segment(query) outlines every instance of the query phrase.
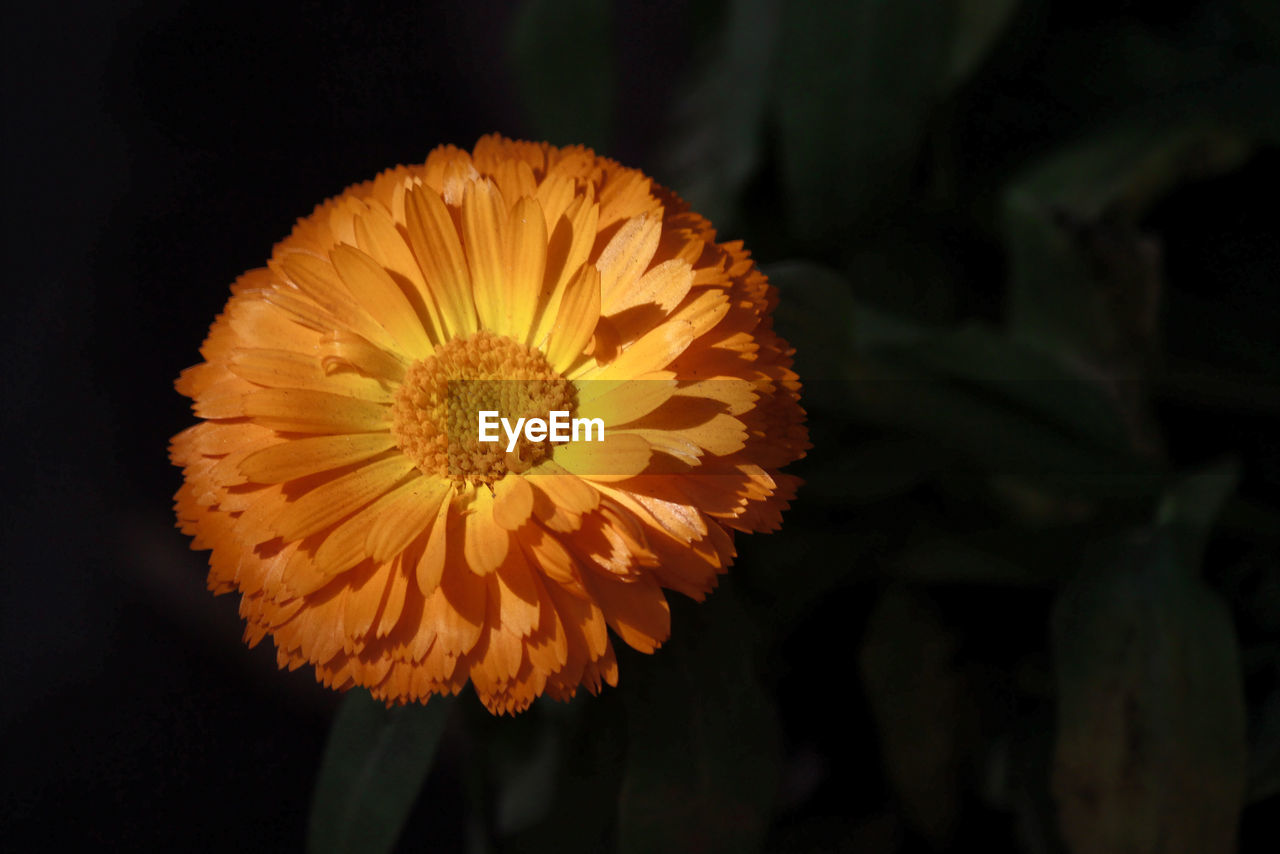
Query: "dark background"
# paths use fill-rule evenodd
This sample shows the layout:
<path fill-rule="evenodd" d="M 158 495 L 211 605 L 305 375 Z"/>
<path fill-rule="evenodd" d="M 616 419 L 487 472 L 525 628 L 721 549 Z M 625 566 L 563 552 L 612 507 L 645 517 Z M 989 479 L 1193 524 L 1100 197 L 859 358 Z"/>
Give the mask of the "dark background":
<path fill-rule="evenodd" d="M 741 539 L 742 565 L 702 610 L 673 603 L 675 638 L 747 624 L 765 719 L 763 825 L 755 842 L 770 850 L 1062 850 L 1047 781 L 1068 684 L 1054 664 L 1052 614 L 1096 565 L 1116 565 L 1116 542 L 1149 541 L 1159 496 L 1216 462 L 1230 498 L 1205 501 L 1199 595 L 1230 618 L 1217 635 L 1180 610 L 1188 644 L 1224 640 L 1236 670 L 1223 683 L 1192 671 L 1187 698 L 1234 691 L 1245 706 L 1249 766 L 1239 799 L 1242 851 L 1271 851 L 1280 736 L 1280 496 L 1277 492 L 1280 127 L 1280 20 L 1268 2 L 1016 3 L 971 63 L 922 86 L 926 52 L 974 12 L 861 15 L 863 5 L 702 2 L 532 3 L 413 3 L 153 3 L 22 5 L 6 13 L 6 208 L 4 610 L 0 621 L 6 766 L 0 816 L 15 847 L 290 851 L 301 847 L 325 734 L 338 700 L 306 672 L 278 673 L 271 648 L 244 649 L 234 600 L 204 590 L 203 560 L 172 527 L 170 500 L 181 476 L 165 459 L 166 440 L 193 420 L 171 382 L 190 363 L 234 276 L 265 261 L 271 245 L 318 202 L 394 163 L 419 162 L 439 143 L 470 147 L 483 132 L 590 144 L 684 193 L 776 275 L 807 392 L 815 449 L 798 470 L 811 481 L 778 535 Z M 660 684 L 663 660 L 621 655 L 621 688 L 566 712 L 537 708 L 502 736 L 470 710 L 458 711 L 405 834 L 404 850 L 538 847 L 532 828 L 556 828 L 559 805 L 526 820 L 502 812 L 522 750 L 492 760 L 490 743 L 557 732 L 566 756 L 553 780 L 602 781 L 582 808 L 605 816 L 583 850 L 619 833 L 609 811 L 631 774 L 618 722 L 639 717 L 626 683 Z M 1223 728 L 1214 709 L 1168 719 L 1178 745 Z M 1169 748 L 1218 792 L 1234 771 L 1193 748 Z M 1036 200 L 1030 238 L 1005 218 L 1011 186 Z M 1081 427 L 1073 402 L 1101 389 L 1116 411 Z M 890 392 L 859 401 L 848 379 L 901 379 Z M 1130 121 L 1144 130 L 1138 158 L 1108 130 Z M 1029 448 L 1001 438 L 1000 417 L 1030 428 Z M 1031 383 L 1017 379 L 1034 352 L 1053 360 Z M 1099 456 L 1056 456 L 1062 434 Z M 1098 159 L 1071 154 L 1089 139 L 1103 139 Z M 1153 581 L 1144 603 L 1178 598 Z M 1057 157 L 1066 165 L 1046 179 L 1036 168 Z"/>

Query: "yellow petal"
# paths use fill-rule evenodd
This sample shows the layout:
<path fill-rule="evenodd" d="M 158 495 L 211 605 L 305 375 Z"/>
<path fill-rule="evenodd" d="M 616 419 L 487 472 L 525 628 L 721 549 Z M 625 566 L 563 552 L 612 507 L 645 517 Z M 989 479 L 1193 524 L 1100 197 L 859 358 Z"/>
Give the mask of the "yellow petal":
<path fill-rule="evenodd" d="M 443 482 L 434 483 L 420 476 L 414 476 L 353 515 L 328 534 L 315 553 L 316 570 L 327 575 L 343 572 L 367 558 L 386 563 L 398 555 L 415 539 L 427 531 L 447 487 Z"/>
<path fill-rule="evenodd" d="M 686 350 L 695 337 L 695 329 L 689 321 L 677 315 L 651 330 L 625 350 L 613 361 L 593 371 L 582 374 L 582 378 L 592 380 L 627 379 L 643 374 L 667 368 L 673 360 Z"/>
<path fill-rule="evenodd" d="M 544 289 L 540 302 L 537 326 L 528 342 L 541 349 L 558 316 L 560 306 L 566 288 L 588 261 L 597 233 L 599 207 L 593 202 L 590 184 L 584 194 L 573 199 L 563 216 L 558 219 L 549 234 Z"/>
<path fill-rule="evenodd" d="M 602 418 L 607 429 L 622 425 L 648 414 L 669 400 L 677 392 L 677 384 L 670 376 L 670 372 L 655 372 L 635 379 L 619 380 L 586 380 L 577 383 L 579 404 L 575 413 L 576 417 L 591 418 Z"/>
<path fill-rule="evenodd" d="M 563 372 L 581 356 L 595 329 L 600 313 L 600 275 L 594 267 L 583 266 L 579 273 L 566 289 L 545 350 L 549 362 L 556 371 Z"/>
<path fill-rule="evenodd" d="M 552 534 L 539 526 L 535 526 L 521 533 L 521 541 L 527 555 L 535 568 L 541 570 L 542 574 L 563 587 L 585 595 L 579 575 L 576 562 L 564 545 Z"/>
<path fill-rule="evenodd" d="M 734 417 L 724 413 L 719 413 L 708 420 L 694 425 L 683 425 L 674 433 L 683 439 L 694 442 L 700 447 L 717 456 L 723 456 L 737 452 L 745 446 L 747 435 L 743 424 Z M 649 428 L 632 426 L 627 428 L 628 432 L 643 437 L 648 440 L 665 431 Z"/>
<path fill-rule="evenodd" d="M 361 336 L 346 330 L 334 330 L 323 338 L 319 346 L 322 364 L 328 376 L 345 367 L 352 368 L 372 378 L 384 379 L 399 383 L 403 378 L 407 365 L 403 358 L 373 345 Z"/>
<path fill-rule="evenodd" d="M 509 329 L 514 337 L 524 338 L 532 328 L 542 288 L 546 265 L 547 237 L 545 220 L 538 202 L 531 198 L 520 198 L 511 211 L 505 231 L 507 294 L 508 310 L 511 316 Z"/>
<path fill-rule="evenodd" d="M 609 307 L 634 285 L 647 268 L 658 246 L 662 224 L 661 216 L 656 214 L 633 217 L 624 224 L 606 246 L 596 264 L 601 274 L 602 306 Z"/>
<path fill-rule="evenodd" d="M 615 580 L 599 573 L 586 573 L 584 582 L 603 612 L 608 623 L 623 641 L 640 652 L 651 653 L 670 635 L 670 608 L 657 582 L 649 575 L 642 575 L 630 582 Z"/>
<path fill-rule="evenodd" d="M 693 275 L 691 265 L 682 259 L 671 259 L 658 264 L 641 276 L 634 286 L 615 288 L 602 303 L 602 312 L 607 315 L 613 315 L 635 306 L 653 303 L 667 314 L 681 303 L 692 287 Z"/>
<path fill-rule="evenodd" d="M 239 469 L 249 480 L 260 483 L 279 483 L 338 468 L 372 457 L 394 446 L 394 438 L 386 432 L 311 437 L 286 441 L 256 452 L 241 461 Z"/>
<path fill-rule="evenodd" d="M 605 438 L 602 442 L 579 441 L 555 447 L 554 460 L 566 470 L 583 478 L 594 480 L 614 480 L 633 476 L 644 471 L 651 457 L 650 445 L 640 437 L 629 433 L 610 433 L 606 431 Z"/>
<path fill-rule="evenodd" d="M 522 160 L 504 159 L 497 164 L 497 168 L 493 172 L 493 178 L 503 197 L 512 200 L 535 196 L 537 188 L 537 182 L 531 166 Z"/>
<path fill-rule="evenodd" d="M 497 611 L 499 623 L 520 637 L 528 637 L 539 623 L 541 601 L 540 592 L 522 552 L 514 550 L 511 559 L 504 561 L 495 574 L 497 582 Z"/>
<path fill-rule="evenodd" d="M 304 251 L 288 251 L 281 254 L 278 261 L 269 262 L 269 266 L 322 309 L 335 324 L 355 331 L 379 346 L 392 350 L 396 350 L 396 340 L 367 311 L 352 294 L 329 261 Z"/>
<path fill-rule="evenodd" d="M 506 557 L 509 546 L 509 533 L 494 521 L 493 496 L 486 488 L 476 490 L 474 502 L 465 518 L 463 550 L 467 565 L 478 575 L 486 575 L 494 571 Z"/>
<path fill-rule="evenodd" d="M 637 514 L 641 518 L 650 518 L 659 527 L 678 539 L 689 542 L 703 538 L 707 532 L 707 526 L 699 509 L 688 504 L 644 494 L 634 489 L 628 484 L 626 490 L 604 485 L 599 487 L 602 492 Z"/>
<path fill-rule="evenodd" d="M 431 598 L 439 603 L 435 612 L 426 614 L 436 627 L 436 643 L 444 652 L 454 655 L 464 654 L 472 649 L 480 638 L 485 623 L 486 607 L 486 580 L 477 576 L 462 566 L 452 565 L 447 568 L 436 591 Z"/>
<path fill-rule="evenodd" d="M 441 343 L 446 339 L 444 326 L 435 297 L 427 283 L 410 247 L 397 228 L 393 219 L 379 203 L 370 202 L 368 210 L 354 221 L 358 247 L 368 254 L 395 276 L 399 276 L 409 283 L 417 296 L 416 302 L 425 328 L 433 343 Z"/>
<path fill-rule="evenodd" d="M 536 189 L 535 197 L 539 202 L 545 216 L 547 230 L 551 231 L 576 197 L 576 180 L 564 175 L 549 176 Z"/>
<path fill-rule="evenodd" d="M 470 335 L 478 329 L 467 261 L 458 233 L 448 209 L 440 197 L 428 187 L 418 186 L 405 191 L 406 228 L 411 248 L 440 309 L 446 332 L 451 337 Z"/>
<path fill-rule="evenodd" d="M 403 611 L 409 583 L 409 573 L 401 560 L 397 559 L 394 564 L 382 613 L 379 619 L 376 633 L 376 637 L 385 637 L 394 629 Z"/>
<path fill-rule="evenodd" d="M 547 459 L 524 475 L 535 491 L 534 514 L 553 530 L 562 531 L 577 529 L 581 516 L 595 509 L 599 502 L 599 494 L 593 486 L 567 471 L 553 459 Z"/>
<path fill-rule="evenodd" d="M 452 502 L 452 496 L 447 494 L 437 509 L 435 518 L 431 525 L 430 532 L 426 546 L 416 568 L 416 581 L 423 596 L 430 596 L 436 590 L 442 577 L 447 553 L 449 518 Z"/>
<path fill-rule="evenodd" d="M 385 460 L 368 464 L 350 473 L 318 486 L 287 506 L 275 523 L 276 532 L 287 541 L 300 539 L 320 531 L 357 511 L 394 487 L 399 480 L 413 469 L 413 463 L 400 454 Z"/>
<path fill-rule="evenodd" d="M 696 339 L 710 331 L 729 312 L 730 304 L 727 295 L 722 291 L 707 289 L 674 313 L 668 322 L 682 322 L 688 324 L 690 337 Z"/>
<path fill-rule="evenodd" d="M 380 499 L 381 508 L 370 524 L 365 544 L 370 556 L 377 560 L 389 560 L 400 553 L 433 524 L 441 503 L 452 491 L 452 485 L 444 480 L 432 481 L 426 478 L 417 478 L 391 493 L 384 502 Z"/>
<path fill-rule="evenodd" d="M 351 246 L 340 245 L 331 250 L 330 257 L 335 269 L 347 287 L 376 321 L 395 339 L 399 350 L 414 358 L 422 358 L 432 352 L 432 345 L 414 308 L 405 294 L 382 266 L 367 254 Z"/>
<path fill-rule="evenodd" d="M 320 360 L 313 356 L 284 350 L 250 349 L 241 348 L 232 352 L 227 366 L 231 372 L 250 382 L 263 387 L 308 389 L 332 392 L 359 399 L 383 403 L 391 403 L 392 395 L 384 385 L 370 378 L 354 374 L 327 375 Z"/>
<path fill-rule="evenodd" d="M 251 417 L 261 426 L 281 431 L 312 433 L 350 433 L 384 431 L 389 427 L 389 409 L 386 405 L 325 392 L 300 389 L 264 389 L 251 393 L 199 401 L 194 408 L 197 415 L 206 418 Z"/>
<path fill-rule="evenodd" d="M 534 499 L 532 488 L 522 475 L 508 475 L 497 482 L 495 486 L 493 513 L 495 521 L 506 530 L 513 531 L 525 524 L 531 519 Z"/>
<path fill-rule="evenodd" d="M 504 242 L 506 205 L 496 187 L 488 180 L 470 184 L 464 192 L 461 211 L 461 225 L 473 289 L 475 307 L 481 326 L 504 335 L 513 334 L 510 306 L 504 273 Z"/>

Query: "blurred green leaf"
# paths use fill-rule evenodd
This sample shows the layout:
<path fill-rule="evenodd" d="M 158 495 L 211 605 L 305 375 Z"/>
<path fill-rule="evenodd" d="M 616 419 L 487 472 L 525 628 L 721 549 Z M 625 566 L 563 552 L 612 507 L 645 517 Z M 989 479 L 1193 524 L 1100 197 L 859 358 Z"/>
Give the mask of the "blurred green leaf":
<path fill-rule="evenodd" d="M 803 260 L 787 260 L 768 265 L 764 268 L 771 282 L 779 291 L 779 303 L 774 313 L 775 324 L 780 333 L 796 347 L 795 366 L 797 372 L 805 383 L 847 382 L 854 378 L 853 364 L 859 355 L 879 348 L 916 345 L 928 339 L 935 331 L 915 322 L 872 307 L 856 296 L 854 286 L 846 276 L 820 264 Z M 844 389 L 838 389 L 841 400 L 832 407 L 839 410 L 848 410 L 848 397 Z"/>
<path fill-rule="evenodd" d="M 1280 144 L 1280 66 L 1275 61 L 1241 68 L 1189 95 L 1197 111 L 1210 114 L 1224 126 L 1248 135 L 1260 142 L 1272 145 Z M 1167 106 L 1167 112 L 1174 113 L 1179 108 L 1175 100 Z"/>
<path fill-rule="evenodd" d="M 1029 854 L 1060 854 L 1065 850 L 1058 831 L 1054 804 L 1049 785 L 1053 748 L 1054 721 L 1051 708 L 1037 708 L 1029 714 L 1023 715 L 1010 732 L 999 736 L 990 748 L 988 759 L 988 779 L 984 794 L 988 802 L 998 808 L 1013 812 L 1016 818 L 1015 830 L 1020 850 Z"/>
<path fill-rule="evenodd" d="M 756 538 L 749 540 L 750 548 L 742 550 L 734 570 L 744 590 L 743 599 L 749 602 L 752 612 L 759 620 L 780 631 L 791 628 L 806 618 L 814 606 L 852 579 L 875 577 L 885 550 L 884 536 L 878 531 L 856 530 L 846 525 L 842 531 L 838 526 L 811 521 L 806 526 L 804 517 L 798 514 L 788 522 L 788 536 Z"/>
<path fill-rule="evenodd" d="M 841 268 L 849 282 L 855 283 L 855 292 L 863 314 L 869 309 L 928 327 L 952 322 L 957 316 L 957 305 L 962 286 L 956 258 L 948 256 L 937 222 L 907 212 L 898 221 L 878 223 L 878 228 L 860 233 L 857 248 L 851 246 L 841 257 Z M 867 326 L 867 320 L 863 318 L 860 325 Z M 860 338 L 865 336 L 865 330 L 860 330 Z"/>
<path fill-rule="evenodd" d="M 773 70 L 779 0 L 730 0 L 726 3 L 721 27 L 707 61 L 676 108 L 673 123 L 676 132 L 666 145 L 662 160 L 671 185 L 699 212 L 711 221 L 722 234 L 733 231 L 742 190 L 760 166 L 764 120 Z"/>
<path fill-rule="evenodd" d="M 1238 25 L 1245 37 L 1255 40 L 1280 57 L 1280 5 L 1271 0 L 1232 0 L 1231 5 L 1238 16 Z"/>
<path fill-rule="evenodd" d="M 871 439 L 829 454 L 823 464 L 806 472 L 803 495 L 806 501 L 817 499 L 835 501 L 847 506 L 874 502 L 904 493 L 927 480 L 945 465 L 945 458 L 929 443 L 908 437 L 886 439 Z M 824 447 L 815 442 L 816 449 Z"/>
<path fill-rule="evenodd" d="M 1250 718 L 1250 760 L 1248 802 L 1254 803 L 1280 795 L 1280 686 L 1277 686 Z"/>
<path fill-rule="evenodd" d="M 1153 27 L 1130 16 L 1099 16 L 1091 22 L 1061 30 L 1043 44 L 1042 64 L 1035 71 L 1045 89 L 1055 97 L 1052 114 L 1044 116 L 1061 140 L 1080 133 L 1080 129 L 1130 112 L 1157 99 L 1222 75 L 1225 45 L 1219 26 L 1208 20 L 1174 29 Z"/>
<path fill-rule="evenodd" d="M 1217 594 L 1186 568 L 1186 558 L 1170 528 L 1163 526 L 1096 554 L 1088 568 L 1062 592 L 1053 612 L 1053 643 L 1058 684 L 1058 727 L 1053 780 L 1060 830 L 1070 849 L 1081 854 L 1176 854 L 1229 854 L 1234 851 L 1237 826 L 1244 801 L 1247 767 L 1244 693 L 1235 635 L 1229 612 Z"/>
<path fill-rule="evenodd" d="M 1169 490 L 1158 510 L 1157 521 L 1178 537 L 1184 564 L 1190 567 L 1198 567 L 1203 557 L 1211 528 L 1236 488 L 1239 478 L 1238 466 L 1233 462 L 1224 462 L 1184 478 Z"/>
<path fill-rule="evenodd" d="M 1116 382 L 1119 393 L 1133 399 L 1155 353 L 1161 279 L 1159 246 L 1138 231 L 1137 222 L 1150 205 L 1182 181 L 1222 172 L 1240 164 L 1252 148 L 1247 138 L 1210 127 L 1179 127 L 1160 121 L 1127 123 L 1060 150 L 1024 173 L 1007 191 L 1003 205 L 1011 268 L 1009 321 L 1012 334 L 1020 340 L 1091 365 Z"/>
<path fill-rule="evenodd" d="M 492 769 L 491 781 L 494 792 L 493 817 L 496 832 L 502 836 L 508 836 L 533 826 L 546 817 L 552 805 L 563 756 L 563 718 L 570 706 L 537 701 L 528 711 L 513 718 L 487 721 L 480 731 Z"/>
<path fill-rule="evenodd" d="M 527 119 L 536 136 L 558 145 L 583 144 L 607 153 L 612 142 L 616 80 L 613 4 L 604 0 L 525 0 L 509 31 L 509 53 Z"/>
<path fill-rule="evenodd" d="M 1016 213 L 1051 208 L 1079 221 L 1096 221 L 1111 212 L 1130 219 L 1139 217 L 1156 200 L 1183 181 L 1217 174 L 1240 164 L 1251 151 L 1251 145 L 1238 134 L 1207 127 L 1171 127 L 1159 122 L 1128 122 L 1071 145 L 1049 156 L 1021 176 L 1008 191 L 1006 206 Z"/>
<path fill-rule="evenodd" d="M 618 816 L 619 852 L 748 852 L 760 849 L 770 820 L 779 774 L 779 732 L 770 699 L 759 683 L 754 661 L 756 628 L 724 583 L 703 605 L 673 608 L 673 622 L 677 627 L 658 659 L 641 662 L 632 657 L 621 689 L 627 706 L 628 750 Z"/>
<path fill-rule="evenodd" d="M 1070 561 L 1081 533 L 1077 525 L 1058 532 L 1023 532 L 1016 529 L 999 529 L 969 538 L 945 537 L 925 539 L 904 549 L 892 570 L 895 578 L 931 584 L 985 584 L 1009 587 L 1033 587 L 1056 583 L 1070 574 Z"/>
<path fill-rule="evenodd" d="M 901 819 L 894 810 L 886 810 L 870 817 L 851 815 L 816 815 L 797 821 L 789 821 L 771 833 L 769 850 L 781 854 L 798 854 L 802 852 L 855 852 L 859 854 L 895 854 L 903 850 L 904 832 Z"/>
<path fill-rule="evenodd" d="M 973 72 L 990 49 L 1002 34 L 1019 5 L 1019 0 L 954 0 L 957 9 L 948 70 L 948 83 L 953 86 Z"/>
<path fill-rule="evenodd" d="M 1105 497 L 1150 493 L 1155 466 L 1133 452 L 1121 414 L 1105 388 L 1051 356 L 976 325 L 951 332 L 937 333 L 907 344 L 870 346 L 856 364 L 857 375 L 851 389 L 860 419 L 903 428 L 916 435 L 928 437 L 978 471 L 1034 480 Z"/>
<path fill-rule="evenodd" d="M 843 276 L 827 268 L 806 261 L 787 261 L 769 265 L 765 269 L 770 281 L 779 291 L 779 301 L 774 313 L 775 327 L 796 348 L 795 370 L 806 384 L 846 379 L 847 365 L 853 353 L 855 314 L 857 310 L 851 286 Z M 845 408 L 837 401 L 831 401 L 835 409 Z M 836 389 L 837 394 L 843 394 L 843 389 Z"/>
<path fill-rule="evenodd" d="M 782 180 L 794 235 L 807 242 L 837 234 L 858 221 L 879 213 L 905 185 L 907 167 L 912 161 L 951 64 L 954 18 L 953 4 L 926 0 L 818 0 L 784 4 L 781 22 L 775 106 Z"/>
<path fill-rule="evenodd" d="M 1135 444 L 1114 392 L 1094 377 L 1043 350 L 977 325 L 951 330 L 932 329 L 871 308 L 855 298 L 853 287 L 839 274 L 809 262 L 787 262 L 768 266 L 768 274 L 781 293 L 775 316 L 778 330 L 797 346 L 796 369 L 805 385 L 806 407 L 841 414 L 863 423 L 896 428 L 925 439 L 975 471 L 1052 480 L 1083 492 L 1105 496 L 1150 495 L 1158 467 Z"/>
<path fill-rule="evenodd" d="M 532 751 L 508 747 L 506 759 L 516 774 L 498 774 L 498 815 L 525 820 L 502 829 L 501 851 L 518 854 L 612 851 L 626 740 L 624 708 L 616 692 L 607 691 L 599 697 L 581 694 L 568 704 L 542 700 L 534 704 L 536 738 Z M 511 761 L 523 753 L 528 763 Z M 521 735 L 518 731 L 505 740 L 507 744 Z M 540 817 L 531 824 L 526 821 L 535 814 Z"/>
<path fill-rule="evenodd" d="M 435 697 L 429 703 L 387 707 L 363 689 L 353 689 L 344 697 L 329 734 L 313 798 L 308 833 L 307 850 L 316 854 L 339 854 L 343 852 L 375 853 L 392 851 L 431 766 L 452 705 L 450 697 Z"/>
<path fill-rule="evenodd" d="M 903 588 L 891 588 L 883 594 L 870 618 L 859 656 L 860 670 L 880 736 L 881 753 L 887 778 L 901 802 L 906 819 L 938 850 L 945 847 L 954 833 L 960 810 L 961 717 L 965 712 L 965 684 L 956 663 L 957 640 L 937 616 L 929 602 Z"/>
<path fill-rule="evenodd" d="M 1204 4 L 1201 12 L 1174 28 L 1153 27 L 1127 16 L 1061 32 L 1045 46 L 1042 67 L 1035 69 L 1041 86 L 1054 97 L 1054 114 L 1044 116 L 1049 129 L 1062 138 L 1079 133 L 1081 127 L 1099 127 L 1109 122 L 1119 124 L 1160 123 L 1175 135 L 1179 130 L 1216 127 L 1274 143 L 1280 136 L 1280 64 L 1280 28 L 1274 0 L 1237 0 L 1233 3 Z"/>
<path fill-rule="evenodd" d="M 1126 453 L 1132 449 L 1113 400 L 1092 379 L 1057 360 L 981 326 L 969 325 L 956 330 L 938 333 L 905 345 L 867 343 L 863 348 L 869 358 L 957 383 L 1019 412 L 1026 420 L 1054 426 L 1064 433 L 1096 447 L 1100 452 Z"/>

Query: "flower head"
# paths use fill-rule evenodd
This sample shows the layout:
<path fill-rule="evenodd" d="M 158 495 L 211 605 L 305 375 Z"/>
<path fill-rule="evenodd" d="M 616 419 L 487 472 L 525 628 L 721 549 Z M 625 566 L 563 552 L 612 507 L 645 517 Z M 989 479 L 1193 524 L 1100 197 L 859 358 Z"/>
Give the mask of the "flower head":
<path fill-rule="evenodd" d="M 807 440 L 789 348 L 770 328 L 774 293 L 739 243 L 716 243 L 712 226 L 648 177 L 579 147 L 559 148 L 489 136 L 470 151 L 436 148 L 422 165 L 391 169 L 321 205 L 275 248 L 266 267 L 242 275 L 200 351 L 205 361 L 183 372 L 176 385 L 203 421 L 173 438 L 172 457 L 186 477 L 175 499 L 179 525 L 198 549 L 211 549 L 209 585 L 216 592 L 239 591 L 249 644 L 272 636 L 281 666 L 312 665 L 320 681 L 338 689 L 360 684 L 389 703 L 421 700 L 471 684 L 490 711 L 520 711 L 542 693 L 562 698 L 617 682 L 610 632 L 641 652 L 657 649 L 671 628 L 664 587 L 701 600 L 734 558 L 734 533 L 774 530 L 798 482 L 778 469 L 803 455 Z M 604 438 L 556 441 L 527 432 L 495 443 L 479 441 L 478 416 L 487 409 L 515 421 L 559 411 L 601 420 Z"/>

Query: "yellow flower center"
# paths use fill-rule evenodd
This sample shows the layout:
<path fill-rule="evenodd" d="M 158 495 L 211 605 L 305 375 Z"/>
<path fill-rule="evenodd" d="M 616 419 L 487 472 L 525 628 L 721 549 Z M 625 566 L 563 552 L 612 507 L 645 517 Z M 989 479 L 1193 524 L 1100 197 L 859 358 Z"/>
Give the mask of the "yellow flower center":
<path fill-rule="evenodd" d="M 424 474 L 448 477 L 458 482 L 491 483 L 510 472 L 521 472 L 545 459 L 550 453 L 550 441 L 530 442 L 521 431 L 514 450 L 507 452 L 508 436 L 499 428 L 499 442 L 479 442 L 479 411 L 494 411 L 514 425 L 519 418 L 547 418 L 551 411 L 574 411 L 576 400 L 573 385 L 554 371 L 541 352 L 484 329 L 468 337 L 451 340 L 427 357 L 410 366 L 393 402 L 391 432 L 400 448 Z"/>

